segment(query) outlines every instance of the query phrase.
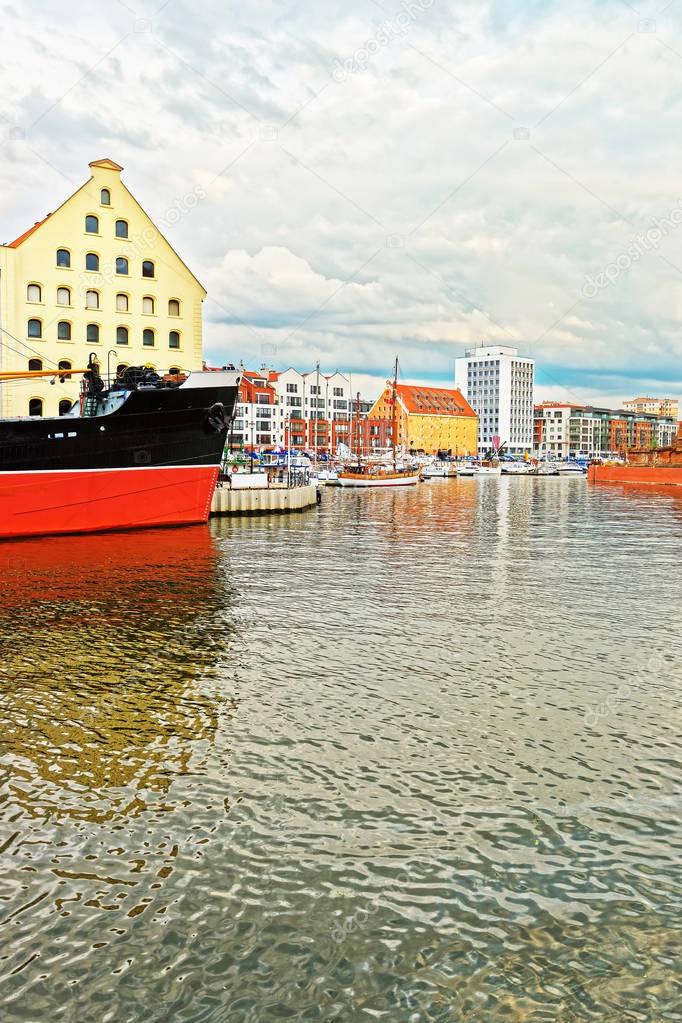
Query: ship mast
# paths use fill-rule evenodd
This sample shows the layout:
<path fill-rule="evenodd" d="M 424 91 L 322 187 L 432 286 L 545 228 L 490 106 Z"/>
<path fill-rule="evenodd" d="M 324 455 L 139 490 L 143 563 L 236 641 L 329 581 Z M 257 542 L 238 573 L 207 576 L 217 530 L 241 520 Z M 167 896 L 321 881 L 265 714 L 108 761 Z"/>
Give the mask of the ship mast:
<path fill-rule="evenodd" d="M 392 387 L 392 424 L 393 446 L 393 462 L 394 472 L 397 472 L 397 442 L 398 438 L 397 419 L 397 393 L 398 371 L 398 357 L 396 356 L 395 362 L 394 375 Z"/>

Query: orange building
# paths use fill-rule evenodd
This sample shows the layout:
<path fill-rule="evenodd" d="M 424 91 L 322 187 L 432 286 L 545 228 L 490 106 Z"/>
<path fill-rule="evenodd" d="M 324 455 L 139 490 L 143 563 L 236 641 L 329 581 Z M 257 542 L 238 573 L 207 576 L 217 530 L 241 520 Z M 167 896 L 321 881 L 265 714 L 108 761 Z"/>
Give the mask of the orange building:
<path fill-rule="evenodd" d="M 478 417 L 459 390 L 413 385 L 398 384 L 397 389 L 397 447 L 408 450 L 434 453 L 440 450 L 450 451 L 455 455 L 476 454 L 478 445 Z M 390 434 L 394 411 L 391 384 L 387 383 L 383 393 L 374 404 L 369 414 L 369 419 L 388 421 Z"/>

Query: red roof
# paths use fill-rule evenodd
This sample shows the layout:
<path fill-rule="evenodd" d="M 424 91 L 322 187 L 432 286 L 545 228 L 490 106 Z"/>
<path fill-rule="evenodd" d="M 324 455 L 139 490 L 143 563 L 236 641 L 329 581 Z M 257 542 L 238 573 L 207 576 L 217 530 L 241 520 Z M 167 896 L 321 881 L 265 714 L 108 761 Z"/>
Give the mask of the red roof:
<path fill-rule="evenodd" d="M 455 416 L 476 417 L 475 412 L 458 389 L 450 389 L 411 385 L 397 384 L 397 394 L 407 412 L 414 414 L 425 414 L 447 416 Z"/>
<path fill-rule="evenodd" d="M 16 248 L 34 232 L 49 218 L 49 213 L 43 220 L 37 222 L 30 228 L 8 245 L 7 247 Z"/>

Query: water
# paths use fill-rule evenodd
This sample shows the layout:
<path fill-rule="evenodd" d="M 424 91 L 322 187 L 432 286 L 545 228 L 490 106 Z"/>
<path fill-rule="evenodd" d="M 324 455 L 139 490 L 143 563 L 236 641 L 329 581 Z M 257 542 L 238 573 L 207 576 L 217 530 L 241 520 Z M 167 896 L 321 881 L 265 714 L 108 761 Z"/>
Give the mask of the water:
<path fill-rule="evenodd" d="M 35 1023 L 244 1023 L 296 1020 L 464 1023 L 682 1020 L 680 969 L 682 817 L 680 735 L 682 493 L 588 486 L 583 480 L 442 480 L 400 492 L 325 492 L 322 509 L 298 516 L 214 522 L 206 529 L 34 541 L 0 546 L 1 735 L 0 798 L 0 1018 Z"/>

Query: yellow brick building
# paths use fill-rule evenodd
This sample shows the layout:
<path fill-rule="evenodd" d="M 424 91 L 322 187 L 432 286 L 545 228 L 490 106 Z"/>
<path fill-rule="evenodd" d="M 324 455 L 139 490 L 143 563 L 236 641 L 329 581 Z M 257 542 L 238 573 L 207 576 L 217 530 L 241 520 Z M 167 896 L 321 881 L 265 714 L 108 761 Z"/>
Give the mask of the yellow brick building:
<path fill-rule="evenodd" d="M 440 450 L 450 451 L 454 455 L 476 454 L 478 445 L 478 417 L 459 390 L 410 385 L 398 385 L 396 399 L 398 407 L 398 431 L 397 446 L 402 449 L 435 453 Z M 391 419 L 393 415 L 392 386 L 388 383 L 383 393 L 377 400 L 369 413 L 370 418 Z"/>
<path fill-rule="evenodd" d="M 11 243 L 0 246 L 0 371 L 86 367 L 89 353 L 97 353 L 103 375 L 125 365 L 147 364 L 162 372 L 175 367 L 185 370 L 202 368 L 202 303 L 206 292 L 121 181 L 121 167 L 109 159 L 91 162 L 91 178 L 56 210 Z M 79 394 L 78 378 L 51 386 L 49 378 L 0 384 L 0 412 L 3 416 L 32 415 L 55 416 L 66 411 Z"/>

